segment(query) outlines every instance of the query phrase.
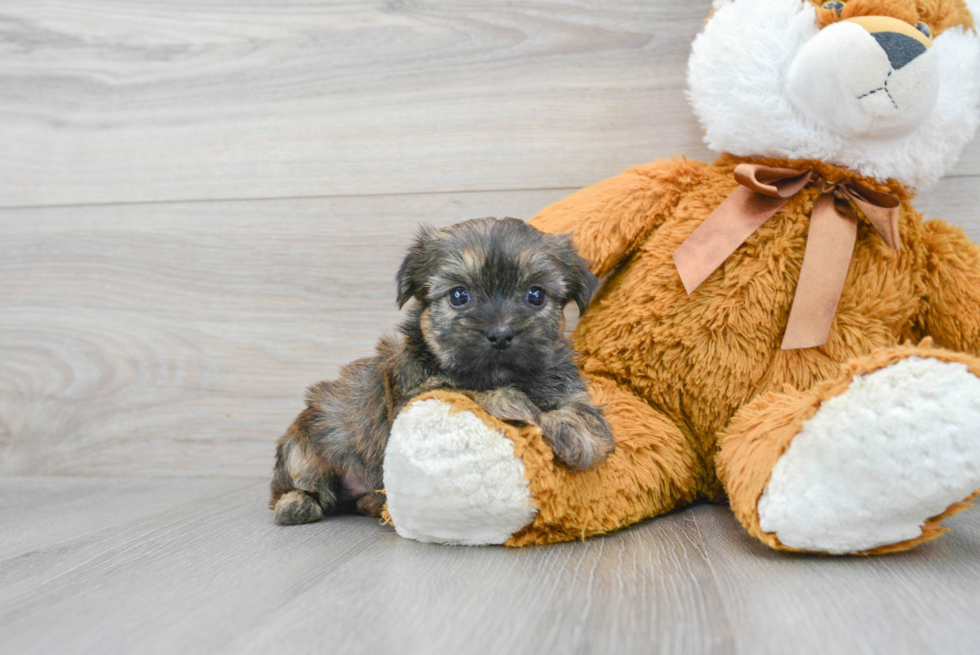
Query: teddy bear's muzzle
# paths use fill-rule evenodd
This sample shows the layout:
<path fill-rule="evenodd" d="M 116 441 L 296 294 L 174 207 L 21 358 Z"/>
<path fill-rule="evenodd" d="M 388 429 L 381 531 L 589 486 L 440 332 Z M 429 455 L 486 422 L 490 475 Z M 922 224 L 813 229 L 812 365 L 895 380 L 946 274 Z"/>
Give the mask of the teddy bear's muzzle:
<path fill-rule="evenodd" d="M 922 124 L 934 109 L 939 93 L 936 59 L 931 40 L 906 22 L 886 16 L 863 16 L 834 23 L 824 28 L 804 45 L 794 57 L 787 74 L 786 94 L 795 107 L 812 120 L 848 138 L 895 138 L 909 133 Z"/>

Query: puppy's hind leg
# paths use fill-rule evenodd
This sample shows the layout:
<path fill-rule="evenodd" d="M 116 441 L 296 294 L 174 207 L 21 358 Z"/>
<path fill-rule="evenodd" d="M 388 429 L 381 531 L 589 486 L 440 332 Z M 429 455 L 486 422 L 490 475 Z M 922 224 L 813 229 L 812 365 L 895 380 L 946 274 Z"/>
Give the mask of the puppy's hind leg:
<path fill-rule="evenodd" d="M 304 447 L 302 436 L 297 434 L 293 427 L 278 442 L 276 462 L 271 488 L 272 496 L 270 505 L 274 510 L 274 519 L 277 524 L 288 525 L 318 521 L 335 510 L 337 502 L 334 477 L 320 459 L 309 446 Z"/>
<path fill-rule="evenodd" d="M 314 496 L 304 491 L 294 490 L 281 495 L 276 502 L 274 509 L 274 519 L 277 524 L 284 525 L 292 525 L 320 521 L 324 516 L 324 512 Z"/>

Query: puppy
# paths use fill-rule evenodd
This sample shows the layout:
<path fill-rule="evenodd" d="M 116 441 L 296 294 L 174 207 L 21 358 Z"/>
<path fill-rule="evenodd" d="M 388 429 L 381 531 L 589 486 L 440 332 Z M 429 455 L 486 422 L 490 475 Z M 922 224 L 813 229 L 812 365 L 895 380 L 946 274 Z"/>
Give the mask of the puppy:
<path fill-rule="evenodd" d="M 574 471 L 588 468 L 605 459 L 615 449 L 611 429 L 599 408 L 592 404 L 574 359 L 575 354 L 563 333 L 563 307 L 573 300 L 583 312 L 599 284 L 566 235 L 547 235 L 517 219 L 474 219 L 440 230 L 423 227 L 397 273 L 397 299 L 400 308 L 413 297 L 417 300 L 397 337 L 382 338 L 373 357 L 358 360 L 343 368 L 339 380 L 319 383 L 307 391 L 307 407 L 278 441 L 271 502 L 277 524 L 295 524 L 319 520 L 329 514 L 345 511 L 378 516 L 383 508 L 382 465 L 392 420 L 410 399 L 435 388 L 464 392 L 500 420 L 539 425 L 557 460 Z"/>

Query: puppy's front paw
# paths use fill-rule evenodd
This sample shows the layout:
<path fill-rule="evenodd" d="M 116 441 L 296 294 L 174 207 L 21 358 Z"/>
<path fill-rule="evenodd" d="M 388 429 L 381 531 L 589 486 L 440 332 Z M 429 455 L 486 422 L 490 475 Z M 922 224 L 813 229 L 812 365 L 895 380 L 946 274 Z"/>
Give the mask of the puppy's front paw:
<path fill-rule="evenodd" d="M 578 471 L 588 469 L 604 461 L 615 449 L 611 426 L 598 409 L 592 405 L 572 404 L 541 415 L 541 423 L 542 435 L 552 448 L 555 458 L 571 470 Z"/>
<path fill-rule="evenodd" d="M 530 400 L 526 394 L 514 387 L 503 387 L 484 392 L 472 392 L 466 393 L 486 411 L 493 416 L 504 421 L 535 425 L 539 425 L 541 413 L 538 407 Z"/>

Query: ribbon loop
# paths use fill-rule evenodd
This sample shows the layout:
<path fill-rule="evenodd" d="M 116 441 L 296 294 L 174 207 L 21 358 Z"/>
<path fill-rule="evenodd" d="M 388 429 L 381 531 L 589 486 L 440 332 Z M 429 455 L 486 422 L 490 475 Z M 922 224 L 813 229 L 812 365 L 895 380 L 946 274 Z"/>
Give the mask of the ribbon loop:
<path fill-rule="evenodd" d="M 805 187 L 812 177 L 812 172 L 785 168 L 773 168 L 755 164 L 741 163 L 734 169 L 734 177 L 739 184 L 764 195 L 776 198 L 789 199 Z"/>
<path fill-rule="evenodd" d="M 857 182 L 851 182 L 846 184 L 842 184 L 837 187 L 863 214 L 873 226 L 888 246 L 898 251 L 901 247 L 901 240 L 899 231 L 900 201 L 893 195 L 873 190 Z"/>
<path fill-rule="evenodd" d="M 896 250 L 901 247 L 899 228 L 900 202 L 895 196 L 872 189 L 855 180 L 826 184 L 812 209 L 804 258 L 782 345 L 783 350 L 816 347 L 826 342 L 843 290 L 856 239 L 857 229 L 856 221 L 837 210 L 837 197 L 854 205 L 875 228 L 887 245 Z M 801 190 L 820 177 L 816 172 L 743 163 L 735 167 L 734 176 L 739 185 L 671 255 L 688 295 L 707 279 L 750 236 Z"/>

